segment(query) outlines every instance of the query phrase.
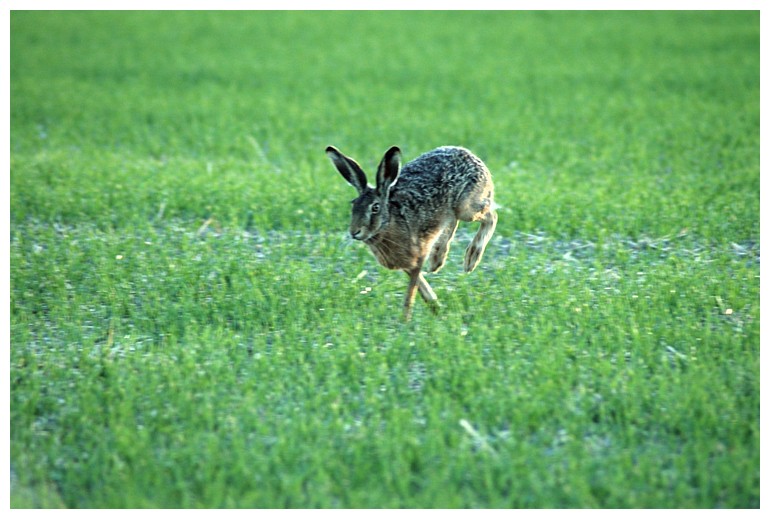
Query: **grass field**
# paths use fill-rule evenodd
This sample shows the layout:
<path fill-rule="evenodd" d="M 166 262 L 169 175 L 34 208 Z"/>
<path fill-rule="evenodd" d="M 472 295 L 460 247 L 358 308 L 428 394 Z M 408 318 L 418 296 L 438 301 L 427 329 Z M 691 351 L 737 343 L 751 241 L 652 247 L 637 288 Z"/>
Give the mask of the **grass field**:
<path fill-rule="evenodd" d="M 12 12 L 11 17 L 10 375 L 11 499 L 12 507 L 518 507 L 759 507 L 759 419 L 759 14 L 755 12 L 467 13 Z M 485 160 L 495 179 L 500 222 L 479 270 L 462 275 L 462 253 L 476 227 L 464 223 L 442 273 L 428 277 L 444 308 L 435 316 L 418 300 L 411 323 L 402 322 L 400 304 L 408 277 L 381 268 L 364 246 L 345 238 L 354 194 L 323 153 L 331 143 L 372 171 L 388 146 L 400 145 L 406 160 L 441 144 L 465 145 Z"/>

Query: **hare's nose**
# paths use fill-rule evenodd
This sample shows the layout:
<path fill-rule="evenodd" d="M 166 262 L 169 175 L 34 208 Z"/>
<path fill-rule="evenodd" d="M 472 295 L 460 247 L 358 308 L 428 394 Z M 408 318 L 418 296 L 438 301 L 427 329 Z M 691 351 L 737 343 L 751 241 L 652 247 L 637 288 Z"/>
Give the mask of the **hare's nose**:
<path fill-rule="evenodd" d="M 356 231 L 351 230 L 351 237 L 354 239 L 360 239 L 362 232 L 360 229 L 358 230 L 354 230 Z"/>

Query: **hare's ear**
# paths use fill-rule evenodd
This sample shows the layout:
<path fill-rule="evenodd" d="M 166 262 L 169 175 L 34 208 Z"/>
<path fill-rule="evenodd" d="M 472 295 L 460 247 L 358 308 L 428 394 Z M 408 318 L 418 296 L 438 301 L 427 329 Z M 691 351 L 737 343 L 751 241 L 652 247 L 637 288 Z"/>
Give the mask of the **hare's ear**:
<path fill-rule="evenodd" d="M 367 186 L 367 181 L 365 173 L 355 161 L 339 152 L 333 145 L 326 148 L 326 153 L 337 169 L 347 182 L 357 189 L 360 194 L 364 192 Z"/>
<path fill-rule="evenodd" d="M 385 154 L 379 165 L 377 173 L 377 190 L 380 195 L 387 194 L 397 180 L 400 172 L 400 165 L 401 153 L 399 147 L 392 146 Z"/>

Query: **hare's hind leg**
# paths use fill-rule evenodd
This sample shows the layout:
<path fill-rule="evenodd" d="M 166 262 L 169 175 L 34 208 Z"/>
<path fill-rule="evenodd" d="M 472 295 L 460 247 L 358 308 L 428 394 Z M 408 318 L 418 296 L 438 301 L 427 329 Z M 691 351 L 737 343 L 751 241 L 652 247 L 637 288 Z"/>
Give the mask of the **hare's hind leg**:
<path fill-rule="evenodd" d="M 444 266 L 449 249 L 450 244 L 454 236 L 459 223 L 457 219 L 452 218 L 452 219 L 446 226 L 434 243 L 430 255 L 430 263 L 429 272 L 437 272 Z"/>
<path fill-rule="evenodd" d="M 494 232 L 498 218 L 495 211 L 489 210 L 481 221 L 479 230 L 466 250 L 464 265 L 465 272 L 472 272 L 481 260 L 487 244 L 491 238 Z"/>
<path fill-rule="evenodd" d="M 464 221 L 481 221 L 479 230 L 466 250 L 464 265 L 465 272 L 472 272 L 476 267 L 482 258 L 485 248 L 495 229 L 497 221 L 497 215 L 493 208 L 493 188 L 491 182 L 479 184 L 469 196 L 464 199 L 457 216 Z"/>

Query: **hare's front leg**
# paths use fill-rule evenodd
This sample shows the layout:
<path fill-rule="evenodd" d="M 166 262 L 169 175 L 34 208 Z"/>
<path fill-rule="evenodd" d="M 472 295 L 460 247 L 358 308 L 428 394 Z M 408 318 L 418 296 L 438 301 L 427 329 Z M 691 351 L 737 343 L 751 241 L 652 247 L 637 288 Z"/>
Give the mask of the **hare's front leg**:
<path fill-rule="evenodd" d="M 416 294 L 416 292 L 420 284 L 421 272 L 420 266 L 412 269 L 413 270 L 406 271 L 410 278 L 404 302 L 404 317 L 405 321 L 410 321 L 412 308 Z"/>
<path fill-rule="evenodd" d="M 410 279 L 404 302 L 404 317 L 407 322 L 411 317 L 411 313 L 417 290 L 428 305 L 433 313 L 437 313 L 439 306 L 437 296 L 425 279 L 419 267 L 405 272 L 410 276 Z"/>
<path fill-rule="evenodd" d="M 449 250 L 450 244 L 454 236 L 459 223 L 457 219 L 453 218 L 446 226 L 433 244 L 430 256 L 430 272 L 438 272 L 444 265 Z"/>
<path fill-rule="evenodd" d="M 436 295 L 421 272 L 419 276 L 419 280 L 418 289 L 420 294 L 433 313 L 436 314 L 440 306 Z"/>

